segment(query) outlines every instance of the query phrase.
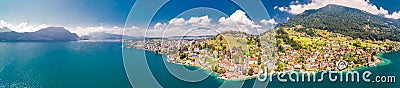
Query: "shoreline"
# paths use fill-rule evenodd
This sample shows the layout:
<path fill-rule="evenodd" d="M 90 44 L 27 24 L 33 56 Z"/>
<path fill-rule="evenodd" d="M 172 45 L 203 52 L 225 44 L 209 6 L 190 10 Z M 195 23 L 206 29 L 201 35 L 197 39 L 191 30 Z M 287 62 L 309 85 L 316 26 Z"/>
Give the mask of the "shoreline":
<path fill-rule="evenodd" d="M 161 55 L 162 55 L 162 59 L 169 63 L 183 66 L 191 66 L 196 68 L 199 69 L 203 70 L 206 74 L 210 74 L 209 75 L 214 77 L 218 79 L 220 81 L 245 81 L 250 79 L 254 79 L 258 77 L 256 76 L 246 76 L 246 78 L 242 79 L 226 79 L 218 77 L 221 75 L 219 73 L 213 72 L 206 69 L 202 68 L 199 66 L 195 65 L 191 65 L 179 63 L 175 63 L 168 61 L 169 57 L 168 59 L 168 55 L 154 52 L 152 51 L 148 51 L 151 52 L 155 53 Z M 147 51 L 149 50 L 144 50 Z"/>
<path fill-rule="evenodd" d="M 195 67 L 204 71 L 205 73 L 210 75 L 211 76 L 216 78 L 220 81 L 244 81 L 248 80 L 255 79 L 258 77 L 256 76 L 246 76 L 245 78 L 241 79 L 229 79 L 219 78 L 220 74 L 216 73 L 200 67 L 201 66 L 193 65 L 189 65 L 180 63 L 176 63 L 168 61 L 168 55 L 161 53 L 159 53 L 148 50 L 137 48 L 133 48 L 135 49 L 147 51 L 157 54 L 162 55 L 162 59 L 166 60 L 166 62 L 178 65 L 185 66 L 190 66 Z M 388 59 L 383 57 L 382 55 L 385 54 L 393 52 L 398 52 L 399 50 L 395 51 L 379 53 L 377 56 L 380 60 L 381 58 L 381 62 L 375 63 L 375 66 L 363 66 L 357 67 L 343 71 L 336 71 L 339 73 L 345 73 L 351 71 L 357 71 L 366 69 L 372 67 L 382 66 L 391 64 L 391 60 Z M 314 73 L 316 74 L 322 72 L 320 71 L 316 72 Z M 294 71 L 291 72 L 295 72 L 302 73 L 302 72 Z M 304 72 L 305 73 L 313 73 L 311 72 Z M 274 77 L 277 74 L 273 74 Z M 284 72 L 287 73 L 291 73 L 289 72 Z"/>
<path fill-rule="evenodd" d="M 387 59 L 388 58 L 383 58 L 383 56 L 382 55 L 387 53 L 396 52 L 398 51 L 392 51 L 390 52 L 379 53 L 377 56 L 381 59 L 381 62 L 375 63 L 375 66 L 365 66 L 357 67 L 344 71 L 336 71 L 339 73 L 346 73 L 350 71 L 357 71 L 366 69 L 371 67 L 375 67 L 387 65 L 391 64 L 391 60 Z M 187 65 L 179 63 L 175 63 L 167 61 L 167 62 L 179 65 L 186 66 L 192 66 L 203 70 L 209 72 L 211 76 L 215 77 L 219 80 L 224 81 L 244 81 L 254 79 L 258 78 L 256 77 L 258 76 L 253 76 L 247 77 L 243 79 L 224 79 L 219 77 L 220 74 L 213 72 L 207 70 L 202 68 L 199 66 L 191 65 Z M 291 71 L 293 72 L 302 73 L 302 72 L 295 71 Z M 314 74 L 316 74 L 322 72 L 320 71 L 319 71 Z M 303 72 L 305 73 L 313 73 L 311 72 Z M 273 74 L 274 77 L 277 74 Z M 289 72 L 284 72 L 287 73 L 291 73 Z M 166 54 L 162 54 L 160 55 L 164 55 Z M 168 59 L 167 57 L 166 59 Z"/>

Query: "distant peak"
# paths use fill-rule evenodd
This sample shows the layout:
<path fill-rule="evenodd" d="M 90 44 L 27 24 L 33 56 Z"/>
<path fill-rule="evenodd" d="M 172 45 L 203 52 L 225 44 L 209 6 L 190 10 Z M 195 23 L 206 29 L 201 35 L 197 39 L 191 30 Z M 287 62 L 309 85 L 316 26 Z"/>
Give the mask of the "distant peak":
<path fill-rule="evenodd" d="M 11 32 L 12 30 L 7 27 L 0 27 L 0 32 Z"/>
<path fill-rule="evenodd" d="M 328 4 L 328 5 L 324 7 L 345 7 L 345 6 L 333 4 Z"/>
<path fill-rule="evenodd" d="M 37 31 L 37 32 L 44 31 L 57 32 L 70 32 L 68 30 L 63 27 L 46 27 L 48 28 L 44 28 Z"/>
<path fill-rule="evenodd" d="M 348 10 L 357 11 L 363 11 L 352 7 L 351 7 L 340 5 L 332 4 L 328 4 L 328 5 L 324 7 L 319 9 L 319 10 L 334 11 L 350 11 Z"/>
<path fill-rule="evenodd" d="M 58 30 L 56 29 L 61 30 L 65 30 L 65 28 L 63 27 L 55 27 L 54 26 L 50 27 L 44 28 L 41 30 L 46 29 L 55 29 Z"/>

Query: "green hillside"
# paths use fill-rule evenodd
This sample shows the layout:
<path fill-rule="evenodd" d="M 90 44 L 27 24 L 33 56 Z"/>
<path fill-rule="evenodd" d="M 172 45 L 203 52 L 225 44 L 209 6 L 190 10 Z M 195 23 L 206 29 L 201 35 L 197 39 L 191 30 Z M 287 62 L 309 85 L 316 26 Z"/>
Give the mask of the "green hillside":
<path fill-rule="evenodd" d="M 305 28 L 312 28 L 326 30 L 330 32 L 343 34 L 355 38 L 360 38 L 364 40 L 384 40 L 388 39 L 394 41 L 400 41 L 400 21 L 398 20 L 386 18 L 382 16 L 376 15 L 371 14 L 363 11 L 352 8 L 336 5 L 329 5 L 319 9 L 313 10 L 309 10 L 292 18 L 288 22 L 277 25 L 277 28 L 286 27 L 294 27 L 300 25 Z"/>

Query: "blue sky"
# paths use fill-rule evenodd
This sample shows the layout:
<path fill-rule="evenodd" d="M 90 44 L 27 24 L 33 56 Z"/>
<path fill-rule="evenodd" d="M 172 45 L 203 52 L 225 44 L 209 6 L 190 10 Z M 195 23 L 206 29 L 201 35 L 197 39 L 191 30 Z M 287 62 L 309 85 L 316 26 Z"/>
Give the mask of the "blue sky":
<path fill-rule="evenodd" d="M 135 0 L 27 0 L 0 0 L 0 7 L 2 12 L 0 14 L 0 19 L 5 20 L 10 23 L 14 23 L 27 22 L 34 24 L 49 24 L 71 26 L 75 26 L 98 25 L 101 20 L 104 24 L 111 25 L 123 25 L 128 14 Z M 239 9 L 233 2 L 226 0 L 171 0 L 156 16 L 156 20 L 165 21 L 171 19 L 180 13 L 189 8 L 200 7 L 209 7 L 214 8 L 220 10 L 225 13 L 230 14 Z M 285 14 L 280 11 L 272 8 L 275 6 L 288 6 L 294 0 L 262 0 L 263 4 L 269 12 L 272 17 L 282 14 Z M 394 11 L 400 11 L 400 0 L 371 0 L 371 3 L 386 9 L 391 13 Z M 309 3 L 311 0 L 299 0 L 299 3 Z"/>
<path fill-rule="evenodd" d="M 21 22 L 27 22 L 33 25 L 36 24 L 45 24 L 65 26 L 83 26 L 98 25 L 101 20 L 104 24 L 113 25 L 120 25 L 124 23 L 127 15 L 129 12 L 134 2 L 133 0 L 0 0 L 0 19 L 5 20 L 10 23 L 18 24 Z"/>
<path fill-rule="evenodd" d="M 112 27 L 115 29 L 124 26 L 127 17 L 132 7 L 136 1 L 134 0 L 0 0 L 0 20 L 5 22 L 14 26 L 20 25 L 24 22 L 27 26 L 62 26 L 72 28 L 80 27 L 82 29 L 89 30 L 85 27 L 93 27 L 90 29 L 96 29 L 96 26 L 99 26 L 101 21 L 106 26 Z M 302 11 L 310 9 L 315 9 L 331 3 L 344 5 L 350 7 L 358 8 L 365 7 L 368 9 L 360 9 L 375 14 L 384 14 L 385 17 L 398 19 L 400 16 L 400 0 L 372 0 L 368 1 L 362 0 L 295 0 L 262 0 L 262 2 L 268 12 L 269 16 L 278 22 L 283 22 L 287 20 L 287 18 L 302 12 Z M 202 16 L 208 15 L 212 23 L 218 23 L 218 19 L 222 17 L 228 17 L 238 10 L 244 10 L 229 0 L 171 0 L 162 7 L 154 17 L 152 21 L 152 26 L 159 22 L 168 24 L 171 19 L 179 17 L 183 17 L 186 21 L 191 17 Z M 183 12 L 195 7 L 208 7 L 217 10 L 216 12 L 202 13 L 201 10 L 195 14 L 187 13 L 182 15 Z M 263 19 L 269 19 L 268 16 L 256 15 L 252 21 L 259 23 Z M 144 8 L 142 11 L 132 12 L 132 14 L 139 15 L 148 15 L 141 12 L 148 10 Z M 136 22 L 142 22 L 139 18 Z M 342 1 L 340 2 L 334 2 L 336 1 Z M 378 9 L 374 9 L 375 6 Z M 75 31 L 79 31 L 77 28 Z M 177 16 L 181 14 L 182 16 Z M 392 13 L 399 13 L 395 14 Z M 36 27 L 29 27 L 34 28 Z"/>
<path fill-rule="evenodd" d="M 398 0 L 371 0 L 371 4 L 372 3 L 380 7 L 384 7 L 386 9 L 391 13 L 395 11 L 399 11 L 400 9 L 400 1 Z"/>

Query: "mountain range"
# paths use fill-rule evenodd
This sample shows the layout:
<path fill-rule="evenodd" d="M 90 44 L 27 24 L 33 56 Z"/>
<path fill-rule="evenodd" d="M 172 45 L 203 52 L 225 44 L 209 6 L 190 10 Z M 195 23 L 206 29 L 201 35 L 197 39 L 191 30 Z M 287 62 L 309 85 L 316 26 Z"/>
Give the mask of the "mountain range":
<path fill-rule="evenodd" d="M 337 5 L 331 4 L 319 9 L 312 10 L 308 10 L 300 14 L 295 16 L 286 22 L 278 24 L 275 28 L 290 27 L 296 27 L 300 26 L 304 28 L 313 28 L 317 29 L 328 30 L 329 32 L 338 33 L 355 38 L 359 38 L 367 40 L 386 40 L 386 39 L 394 41 L 400 41 L 400 20 L 386 18 L 381 15 L 376 15 L 363 11 L 353 8 Z"/>
<path fill-rule="evenodd" d="M 0 41 L 74 41 L 79 39 L 77 38 L 79 38 L 77 34 L 69 32 L 69 31 L 62 27 L 50 27 L 46 28 L 33 32 L 25 32 L 21 33 L 13 31 L 6 27 L 0 29 Z"/>
<path fill-rule="evenodd" d="M 400 41 L 400 20 L 386 18 L 381 15 L 376 15 L 363 11 L 353 8 L 337 5 L 333 5 L 331 4 L 319 9 L 312 10 L 308 10 L 300 14 L 293 17 L 285 23 L 279 23 L 275 28 L 290 27 L 296 27 L 300 26 L 304 28 L 312 28 L 324 30 L 335 33 L 339 33 L 345 35 L 355 38 L 359 38 L 367 40 L 385 40 Z M 77 34 L 69 32 L 69 31 L 62 27 L 50 27 L 42 29 L 38 31 L 32 32 L 24 32 L 22 33 L 13 31 L 6 27 L 2 27 L 4 28 L 0 28 L 0 41 L 64 41 L 87 40 L 121 40 L 123 35 L 100 32 L 93 33 L 80 37 Z M 138 37 L 124 36 L 124 38 L 129 39 L 143 39 L 143 37 Z M 195 37 L 187 36 L 184 38 L 202 38 L 200 37 Z M 170 38 L 180 38 L 182 37 L 173 37 L 167 37 Z M 211 37 L 209 36 L 202 36 L 205 37 Z"/>

